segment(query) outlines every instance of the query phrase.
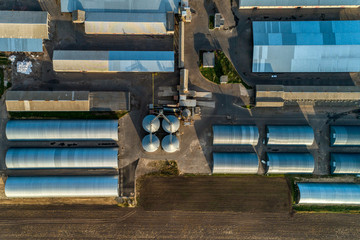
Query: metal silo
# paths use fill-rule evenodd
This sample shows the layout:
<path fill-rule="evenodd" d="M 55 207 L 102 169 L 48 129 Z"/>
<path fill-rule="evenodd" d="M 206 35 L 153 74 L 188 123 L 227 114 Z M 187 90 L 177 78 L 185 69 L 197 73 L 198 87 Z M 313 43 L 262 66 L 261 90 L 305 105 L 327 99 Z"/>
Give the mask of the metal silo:
<path fill-rule="evenodd" d="M 360 126 L 330 126 L 330 134 L 331 146 L 359 146 L 360 144 Z"/>
<path fill-rule="evenodd" d="M 299 191 L 299 204 L 349 204 L 353 205 L 356 204 L 360 204 L 360 184 L 344 183 L 297 183 Z"/>
<path fill-rule="evenodd" d="M 267 132 L 266 141 L 268 145 L 312 145 L 314 141 L 314 132 L 311 126 L 267 126 L 266 129 Z"/>
<path fill-rule="evenodd" d="M 145 131 L 149 133 L 153 133 L 159 130 L 160 126 L 160 120 L 156 117 L 158 116 L 152 115 L 147 115 L 143 120 L 142 124 Z"/>
<path fill-rule="evenodd" d="M 12 198 L 29 198 L 52 197 L 118 197 L 118 176 L 41 176 L 39 177 L 8 177 L 5 184 L 5 196 Z"/>
<path fill-rule="evenodd" d="M 165 152 L 172 153 L 178 151 L 180 147 L 179 141 L 177 137 L 173 135 L 168 135 L 164 137 L 162 141 L 162 147 Z"/>
<path fill-rule="evenodd" d="M 258 170 L 259 163 L 258 158 L 256 153 L 213 153 L 213 166 L 212 173 L 214 174 L 218 173 L 219 174 L 257 174 Z"/>
<path fill-rule="evenodd" d="M 167 120 L 164 118 L 162 121 L 162 128 L 168 133 L 174 133 L 178 130 L 180 126 L 180 122 L 178 118 L 173 115 L 167 115 L 169 116 L 164 116 L 168 119 Z"/>
<path fill-rule="evenodd" d="M 29 168 L 33 169 L 66 168 L 118 168 L 118 148 L 11 148 L 7 151 L 5 161 L 7 168 L 12 169 L 24 169 Z"/>
<path fill-rule="evenodd" d="M 268 169 L 267 173 L 272 174 L 312 174 L 314 170 L 314 160 L 313 156 L 309 153 L 267 153 L 268 163 L 267 161 Z"/>
<path fill-rule="evenodd" d="M 213 125 L 213 145 L 255 145 L 258 143 L 259 133 L 258 129 L 256 126 L 236 125 Z"/>
<path fill-rule="evenodd" d="M 118 120 L 9 120 L 6 126 L 6 135 L 9 140 L 25 141 L 30 140 L 45 140 L 43 141 L 66 140 L 105 140 L 118 141 Z"/>
<path fill-rule="evenodd" d="M 358 153 L 331 153 L 331 174 L 360 174 L 360 154 Z"/>
<path fill-rule="evenodd" d="M 160 144 L 159 138 L 153 134 L 150 137 L 150 133 L 149 135 L 147 135 L 143 138 L 142 143 L 143 149 L 148 152 L 154 152 L 159 148 Z"/>

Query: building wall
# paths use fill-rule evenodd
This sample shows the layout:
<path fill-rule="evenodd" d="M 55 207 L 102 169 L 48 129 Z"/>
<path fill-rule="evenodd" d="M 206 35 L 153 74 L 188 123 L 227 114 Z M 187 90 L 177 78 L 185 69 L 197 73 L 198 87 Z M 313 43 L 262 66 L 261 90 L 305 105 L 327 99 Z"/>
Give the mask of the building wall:
<path fill-rule="evenodd" d="M 18 101 L 8 100 L 7 99 L 6 104 L 7 111 L 89 111 L 90 109 L 90 102 L 89 100 L 85 101 L 78 101 L 80 100 L 72 101 L 38 101 L 40 100 L 32 101 L 22 100 Z"/>
<path fill-rule="evenodd" d="M 300 0 L 261 0 L 263 1 L 255 0 L 239 0 L 239 8 L 241 9 L 262 8 L 293 8 L 297 7 L 308 8 L 341 8 L 345 7 L 350 8 L 355 8 L 360 6 L 360 0 L 306 0 L 308 1 Z"/>

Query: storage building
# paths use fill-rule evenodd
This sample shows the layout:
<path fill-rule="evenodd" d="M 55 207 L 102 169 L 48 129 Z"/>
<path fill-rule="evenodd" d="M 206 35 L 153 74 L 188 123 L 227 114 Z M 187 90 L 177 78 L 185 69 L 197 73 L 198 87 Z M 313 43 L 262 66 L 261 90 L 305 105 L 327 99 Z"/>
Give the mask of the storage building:
<path fill-rule="evenodd" d="M 259 132 L 257 127 L 256 126 L 236 125 L 213 125 L 213 145 L 257 145 L 259 136 Z"/>
<path fill-rule="evenodd" d="M 360 126 L 330 126 L 330 138 L 331 146 L 360 146 Z"/>
<path fill-rule="evenodd" d="M 344 183 L 299 183 L 297 184 L 299 191 L 299 195 L 298 204 L 324 204 L 328 205 L 337 204 L 343 204 L 356 205 L 360 204 L 360 184 Z"/>
<path fill-rule="evenodd" d="M 55 50 L 53 57 L 53 67 L 55 71 L 64 72 L 174 72 L 174 51 L 83 51 L 61 50 Z"/>
<path fill-rule="evenodd" d="M 267 134 L 266 139 L 266 143 L 269 145 L 312 145 L 314 141 L 314 133 L 313 129 L 309 126 L 267 126 L 266 129 Z"/>
<path fill-rule="evenodd" d="M 118 168 L 118 148 L 10 148 L 6 154 L 5 162 L 8 169 L 40 169 L 85 168 Z"/>
<path fill-rule="evenodd" d="M 53 197 L 116 197 L 119 195 L 118 190 L 118 176 L 51 176 L 29 177 L 10 177 L 7 178 L 5 185 L 5 193 L 6 197 L 15 198 L 30 198 Z"/>
<path fill-rule="evenodd" d="M 345 8 L 343 7 L 350 8 L 355 8 L 360 6 L 360 0 L 304 0 L 239 0 L 239 9 L 264 8 L 271 8 L 269 9 L 278 8 L 295 8 L 299 7 L 304 8 Z"/>
<path fill-rule="evenodd" d="M 213 164 L 212 173 L 215 174 L 257 174 L 258 170 L 259 163 L 258 158 L 256 153 L 213 153 Z"/>
<path fill-rule="evenodd" d="M 360 154 L 358 153 L 331 153 L 331 174 L 360 174 Z"/>
<path fill-rule="evenodd" d="M 355 21 L 257 21 L 253 22 L 253 72 L 360 72 L 360 21 Z"/>
<path fill-rule="evenodd" d="M 48 26 L 49 18 L 47 12 L 37 11 L 0 11 L 0 51 L 23 52 L 42 52 L 43 50 L 42 43 L 43 45 L 43 39 L 48 39 Z"/>
<path fill-rule="evenodd" d="M 314 170 L 314 160 L 313 156 L 309 153 L 267 153 L 267 163 L 268 169 L 267 173 L 270 174 L 312 174 Z"/>
<path fill-rule="evenodd" d="M 76 140 L 80 141 L 87 140 L 97 140 L 118 141 L 118 120 L 8 120 L 6 127 L 6 135 L 8 140 L 23 141 L 28 141 L 30 140 L 37 141 L 41 140 L 46 141 L 52 141 L 59 140 L 63 141 L 68 140 Z"/>

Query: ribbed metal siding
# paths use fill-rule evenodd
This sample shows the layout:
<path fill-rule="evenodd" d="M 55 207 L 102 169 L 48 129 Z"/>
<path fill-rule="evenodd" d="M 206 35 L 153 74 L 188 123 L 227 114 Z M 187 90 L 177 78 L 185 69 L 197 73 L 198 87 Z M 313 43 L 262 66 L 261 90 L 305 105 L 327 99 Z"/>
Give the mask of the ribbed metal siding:
<path fill-rule="evenodd" d="M 360 184 L 338 183 L 298 183 L 300 194 L 299 204 L 360 204 Z"/>
<path fill-rule="evenodd" d="M 331 173 L 334 174 L 360 174 L 360 154 L 358 153 L 331 153 Z"/>
<path fill-rule="evenodd" d="M 314 133 L 313 129 L 309 126 L 267 126 L 267 144 L 270 145 L 312 145 L 314 141 Z"/>
<path fill-rule="evenodd" d="M 8 177 L 5 186 L 5 196 L 13 198 L 29 198 L 52 197 L 118 197 L 118 176 L 60 176 L 43 176 L 41 177 Z"/>
<path fill-rule="evenodd" d="M 255 145 L 258 143 L 259 133 L 258 128 L 255 126 L 251 126 L 229 125 L 214 125 L 213 128 L 213 145 Z"/>
<path fill-rule="evenodd" d="M 360 126 L 330 126 L 330 132 L 331 146 L 346 146 L 344 145 L 351 146 L 359 146 L 360 144 Z"/>
<path fill-rule="evenodd" d="M 12 148 L 7 151 L 5 160 L 7 168 L 12 169 L 24 169 L 29 168 L 33 169 L 56 168 L 118 168 L 118 148 Z"/>
<path fill-rule="evenodd" d="M 17 52 L 43 52 L 43 39 L 30 39 L 10 38 L 0 38 L 0 51 Z"/>
<path fill-rule="evenodd" d="M 9 140 L 114 140 L 118 141 L 118 124 L 117 120 L 10 120 L 6 126 L 6 135 Z"/>
<path fill-rule="evenodd" d="M 267 153 L 268 159 L 268 164 L 269 168 L 267 173 L 274 174 L 288 174 L 303 173 L 307 173 L 311 174 L 314 170 L 314 160 L 313 156 L 309 153 Z"/>
<path fill-rule="evenodd" d="M 217 174 L 255 174 L 258 172 L 258 168 L 259 162 L 256 153 L 213 153 L 213 166 L 212 173 Z"/>

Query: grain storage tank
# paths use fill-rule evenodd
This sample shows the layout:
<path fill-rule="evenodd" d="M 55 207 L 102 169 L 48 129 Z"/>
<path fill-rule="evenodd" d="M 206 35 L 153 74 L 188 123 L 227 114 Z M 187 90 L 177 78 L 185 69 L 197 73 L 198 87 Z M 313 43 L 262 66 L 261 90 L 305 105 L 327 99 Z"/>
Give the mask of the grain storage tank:
<path fill-rule="evenodd" d="M 172 153 L 178 151 L 180 147 L 179 141 L 177 137 L 173 135 L 168 135 L 164 137 L 162 141 L 162 147 L 165 152 Z"/>
<path fill-rule="evenodd" d="M 143 149 L 147 152 L 154 152 L 159 148 L 160 144 L 159 138 L 153 134 L 150 137 L 150 133 L 149 135 L 147 135 L 143 138 L 142 143 Z"/>
<path fill-rule="evenodd" d="M 168 133 L 174 133 L 178 130 L 180 126 L 180 122 L 178 118 L 173 115 L 167 115 L 169 116 L 165 116 L 167 119 L 164 118 L 162 121 L 162 126 L 164 130 Z M 167 121 L 167 120 L 169 120 L 169 122 Z"/>
<path fill-rule="evenodd" d="M 147 115 L 143 120 L 142 124 L 145 131 L 150 133 L 151 131 L 152 133 L 157 132 L 160 127 L 160 120 L 154 115 Z"/>

